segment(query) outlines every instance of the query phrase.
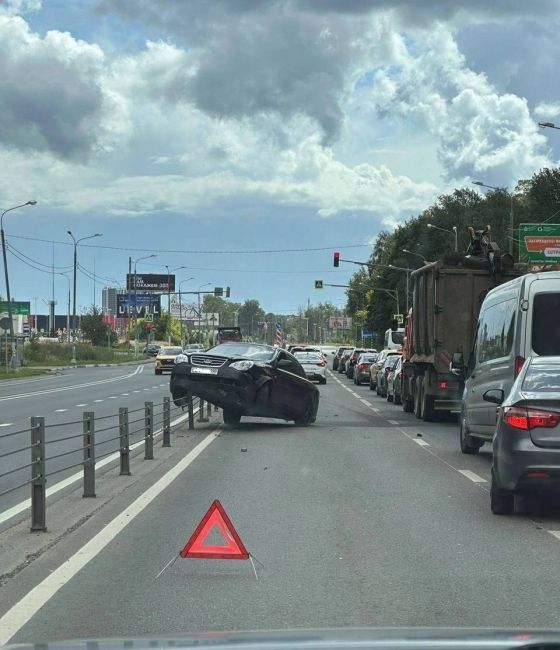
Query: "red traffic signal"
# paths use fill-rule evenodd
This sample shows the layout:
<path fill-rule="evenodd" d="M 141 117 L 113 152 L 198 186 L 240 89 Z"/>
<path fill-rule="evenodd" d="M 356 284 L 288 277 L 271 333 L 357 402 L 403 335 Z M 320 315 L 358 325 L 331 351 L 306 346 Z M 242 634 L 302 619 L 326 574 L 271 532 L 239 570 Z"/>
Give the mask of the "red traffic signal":
<path fill-rule="evenodd" d="M 339 267 L 340 255 L 340 253 L 338 252 L 334 252 L 334 267 Z"/>

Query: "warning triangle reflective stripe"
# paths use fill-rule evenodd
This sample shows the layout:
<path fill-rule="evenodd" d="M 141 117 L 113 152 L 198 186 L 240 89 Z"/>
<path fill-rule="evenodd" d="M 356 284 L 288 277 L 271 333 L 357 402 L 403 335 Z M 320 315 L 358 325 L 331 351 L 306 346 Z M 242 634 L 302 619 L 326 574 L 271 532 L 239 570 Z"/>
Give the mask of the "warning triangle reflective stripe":
<path fill-rule="evenodd" d="M 249 554 L 220 502 L 216 499 L 210 507 L 180 553 L 181 558 L 220 559 L 249 559 Z M 222 536 L 225 544 L 209 544 L 205 543 L 209 536 L 213 533 L 217 529 Z"/>

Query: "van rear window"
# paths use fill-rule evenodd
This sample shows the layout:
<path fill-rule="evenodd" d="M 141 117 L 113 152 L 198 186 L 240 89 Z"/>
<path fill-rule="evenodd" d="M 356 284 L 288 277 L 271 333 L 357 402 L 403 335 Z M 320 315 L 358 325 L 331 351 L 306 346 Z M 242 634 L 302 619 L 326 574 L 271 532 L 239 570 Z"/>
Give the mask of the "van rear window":
<path fill-rule="evenodd" d="M 533 305 L 532 336 L 532 348 L 535 353 L 541 356 L 553 356 L 560 355 L 560 293 L 541 293 L 535 295 Z"/>

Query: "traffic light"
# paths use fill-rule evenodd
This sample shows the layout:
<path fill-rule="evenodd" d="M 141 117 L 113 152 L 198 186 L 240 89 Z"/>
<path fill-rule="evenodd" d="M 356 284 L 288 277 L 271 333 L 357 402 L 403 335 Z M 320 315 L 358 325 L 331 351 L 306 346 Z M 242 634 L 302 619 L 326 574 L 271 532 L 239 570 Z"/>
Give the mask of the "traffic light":
<path fill-rule="evenodd" d="M 226 290 L 225 297 L 228 298 L 230 297 L 230 287 L 227 287 Z"/>
<path fill-rule="evenodd" d="M 339 267 L 340 253 L 338 252 L 334 252 L 334 267 Z"/>
<path fill-rule="evenodd" d="M 223 287 L 215 287 L 214 290 L 214 296 L 216 297 L 223 296 Z"/>
<path fill-rule="evenodd" d="M 323 289 L 323 280 L 315 280 L 315 289 Z"/>

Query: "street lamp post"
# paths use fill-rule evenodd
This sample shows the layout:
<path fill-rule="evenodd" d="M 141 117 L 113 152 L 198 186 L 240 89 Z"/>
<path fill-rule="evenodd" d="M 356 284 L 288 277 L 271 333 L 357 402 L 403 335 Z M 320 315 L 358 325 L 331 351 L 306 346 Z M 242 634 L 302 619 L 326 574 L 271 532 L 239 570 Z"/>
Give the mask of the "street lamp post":
<path fill-rule="evenodd" d="M 10 335 L 10 343 L 12 351 L 11 364 L 13 368 L 17 368 L 17 356 L 15 342 L 13 323 L 13 319 L 9 281 L 6 250 L 4 229 L 3 228 L 3 219 L 6 213 L 27 206 L 33 206 L 37 203 L 34 199 L 23 204 L 9 208 L 3 211 L 0 217 L 0 232 L 3 258 L 7 300 L 8 306 L 9 331 Z"/>
<path fill-rule="evenodd" d="M 170 279 L 170 275 L 176 271 L 186 268 L 185 266 L 176 267 L 175 269 L 170 269 L 168 265 L 164 265 L 167 270 L 168 276 L 168 315 L 169 319 L 168 330 L 168 345 L 171 345 L 171 300 Z"/>
<path fill-rule="evenodd" d="M 150 255 L 144 256 L 136 259 L 134 262 L 133 288 L 134 290 L 134 327 L 135 349 L 135 358 L 137 357 L 138 351 L 138 343 L 137 320 L 137 283 L 136 279 L 137 269 L 137 263 L 143 260 L 152 258 L 156 257 L 155 253 Z"/>
<path fill-rule="evenodd" d="M 181 345 L 182 349 L 184 346 L 183 327 L 182 306 L 182 302 L 181 285 L 185 282 L 190 281 L 195 279 L 194 277 L 190 277 L 179 282 L 179 311 L 180 327 Z"/>
<path fill-rule="evenodd" d="M 201 337 L 200 335 L 201 331 L 201 298 L 200 300 L 201 293 L 201 289 L 207 286 L 209 286 L 213 284 L 212 282 L 209 282 L 202 285 L 198 288 L 197 296 L 198 302 L 198 341 L 200 344 L 201 340 L 200 341 Z"/>
<path fill-rule="evenodd" d="M 388 264 L 389 268 L 401 271 L 406 273 L 406 312 L 408 315 L 409 309 L 409 283 L 410 273 L 412 269 L 402 267 L 398 267 L 394 265 Z M 399 315 L 400 313 L 399 309 L 398 311 Z"/>
<path fill-rule="evenodd" d="M 422 261 L 425 265 L 430 263 L 425 259 L 425 257 L 424 256 L 418 253 L 416 253 L 407 249 L 401 249 L 404 253 L 417 257 L 422 260 Z"/>
<path fill-rule="evenodd" d="M 459 251 L 458 250 L 458 234 L 457 227 L 453 226 L 451 230 L 434 225 L 435 224 L 428 223 L 427 226 L 428 228 L 443 231 L 441 232 L 446 232 L 451 234 L 454 235 L 455 241 L 455 252 Z"/>
<path fill-rule="evenodd" d="M 70 317 L 71 295 L 70 278 L 64 273 L 58 273 L 68 281 L 68 285 L 67 308 L 67 327 L 66 325 L 67 333 L 67 342 L 70 342 Z"/>
<path fill-rule="evenodd" d="M 513 249 L 514 227 L 513 202 L 513 191 L 510 195 L 509 234 L 508 251 L 513 257 Z M 502 188 L 494 186 L 491 186 L 480 181 L 472 181 L 472 184 L 479 186 L 484 187 L 498 191 L 502 190 L 507 192 L 506 188 Z M 552 128 L 558 128 L 553 126 Z"/>
<path fill-rule="evenodd" d="M 85 240 L 102 236 L 102 234 L 98 233 L 77 239 L 69 229 L 67 233 L 72 239 L 74 247 L 73 266 L 73 297 L 72 320 L 72 328 L 74 337 L 75 337 L 76 327 L 76 302 L 77 280 L 77 247 L 80 242 Z M 76 363 L 75 355 L 73 352 L 72 364 Z"/>

